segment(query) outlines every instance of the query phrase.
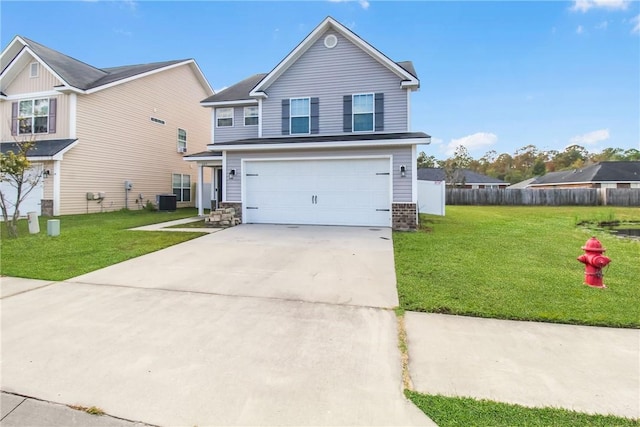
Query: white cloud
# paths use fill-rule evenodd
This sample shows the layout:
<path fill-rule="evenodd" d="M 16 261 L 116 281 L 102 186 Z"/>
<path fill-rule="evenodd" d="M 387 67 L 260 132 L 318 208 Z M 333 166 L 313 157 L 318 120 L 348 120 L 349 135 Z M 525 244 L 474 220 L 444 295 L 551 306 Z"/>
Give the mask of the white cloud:
<path fill-rule="evenodd" d="M 480 132 L 474 134 L 451 140 L 446 147 L 445 154 L 449 155 L 453 155 L 457 147 L 461 145 L 466 147 L 469 151 L 493 145 L 497 142 L 498 138 L 494 133 Z"/>
<path fill-rule="evenodd" d="M 609 129 L 601 129 L 572 137 L 569 141 L 571 145 L 583 145 L 581 146 L 590 145 L 594 145 L 599 142 L 607 140 L 610 138 L 610 134 Z"/>
<path fill-rule="evenodd" d="M 370 3 L 368 0 L 357 0 L 358 4 L 365 10 L 369 9 Z M 329 0 L 329 2 L 338 3 L 344 3 L 353 1 L 357 1 L 355 0 Z"/>
<path fill-rule="evenodd" d="M 578 11 L 584 13 L 591 9 L 597 8 L 613 10 L 626 10 L 631 0 L 575 0 L 573 5 L 571 8 L 572 11 Z"/>
<path fill-rule="evenodd" d="M 605 20 L 595 26 L 596 29 L 599 29 L 604 30 L 608 28 L 608 21 Z"/>
<path fill-rule="evenodd" d="M 584 29 L 582 25 L 579 25 L 576 29 L 576 34 L 582 34 L 584 31 Z"/>
<path fill-rule="evenodd" d="M 640 14 L 638 14 L 638 15 L 630 19 L 631 22 L 634 26 L 631 31 L 633 33 L 639 33 L 640 35 Z"/>

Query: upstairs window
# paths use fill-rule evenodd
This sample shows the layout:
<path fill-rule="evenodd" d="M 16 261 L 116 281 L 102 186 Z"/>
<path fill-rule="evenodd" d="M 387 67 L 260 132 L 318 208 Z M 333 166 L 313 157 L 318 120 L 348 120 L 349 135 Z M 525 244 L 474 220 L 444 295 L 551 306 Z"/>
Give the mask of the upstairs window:
<path fill-rule="evenodd" d="M 363 132 L 384 131 L 384 93 L 371 93 L 365 94 L 344 95 L 343 100 L 343 132 Z"/>
<path fill-rule="evenodd" d="M 43 99 L 38 99 L 19 101 L 18 114 L 17 118 L 18 124 L 18 134 L 30 134 L 49 133 L 49 101 L 48 97 Z"/>
<path fill-rule="evenodd" d="M 374 94 L 360 94 L 358 95 L 353 95 L 353 131 L 356 132 L 374 131 Z"/>
<path fill-rule="evenodd" d="M 221 108 L 216 110 L 217 119 L 216 120 L 217 127 L 233 127 L 233 108 Z"/>
<path fill-rule="evenodd" d="M 250 106 L 248 107 L 244 107 L 244 125 L 247 126 L 251 126 L 258 125 L 258 114 L 259 114 L 257 106 Z"/>
<path fill-rule="evenodd" d="M 187 134 L 186 130 L 178 128 L 177 149 L 177 151 L 183 153 L 187 151 Z"/>
<path fill-rule="evenodd" d="M 310 134 L 310 98 L 295 98 L 290 100 L 290 134 Z"/>
<path fill-rule="evenodd" d="M 176 195 L 176 202 L 189 202 L 191 193 L 190 175 L 184 174 L 172 174 L 172 184 L 173 194 Z"/>

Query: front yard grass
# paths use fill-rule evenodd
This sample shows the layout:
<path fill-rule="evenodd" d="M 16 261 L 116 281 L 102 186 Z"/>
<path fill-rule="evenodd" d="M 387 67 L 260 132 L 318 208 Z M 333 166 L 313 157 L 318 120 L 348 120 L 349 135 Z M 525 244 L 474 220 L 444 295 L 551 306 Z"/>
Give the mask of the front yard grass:
<path fill-rule="evenodd" d="M 476 399 L 422 394 L 406 390 L 405 394 L 411 400 L 428 416 L 441 427 L 460 427 L 477 426 L 510 427 L 515 426 L 546 427 L 550 426 L 559 427 L 588 426 L 613 427 L 638 426 L 638 421 L 614 416 L 594 415 L 556 408 L 529 408 L 523 406 Z"/>
<path fill-rule="evenodd" d="M 401 307 L 406 310 L 509 319 L 632 328 L 640 328 L 640 242 L 615 237 L 605 232 L 591 230 L 575 225 L 582 221 L 627 220 L 640 220 L 640 209 L 605 207 L 528 207 L 448 206 L 445 217 L 421 215 L 422 230 L 415 233 L 395 232 L 393 237 L 398 288 Z M 584 266 L 575 259 L 584 252 L 580 249 L 592 234 L 599 238 L 612 261 L 605 271 L 604 281 L 607 289 L 596 289 L 583 285 Z"/>
<path fill-rule="evenodd" d="M 15 239 L 7 239 L 3 223 L 0 259 L 0 271 L 1 275 L 49 280 L 64 280 L 142 255 L 204 235 L 199 232 L 163 232 L 131 231 L 126 229 L 140 226 L 183 218 L 197 216 L 196 209 L 179 209 L 173 212 L 124 211 L 79 215 L 60 216 L 60 236 L 47 236 L 47 220 L 52 218 L 40 218 L 40 234 L 29 234 L 27 220 L 20 220 L 19 225 L 19 237 Z"/>

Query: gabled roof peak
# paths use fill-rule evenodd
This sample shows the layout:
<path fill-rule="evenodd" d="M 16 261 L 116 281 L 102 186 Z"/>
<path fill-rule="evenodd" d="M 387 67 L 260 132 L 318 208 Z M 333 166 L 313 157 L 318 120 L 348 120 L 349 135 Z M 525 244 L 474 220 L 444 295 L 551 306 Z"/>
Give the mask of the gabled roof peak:
<path fill-rule="evenodd" d="M 25 64 L 26 58 L 33 57 L 44 65 L 56 78 L 62 82 L 62 86 L 57 88 L 63 91 L 75 91 L 79 92 L 94 91 L 136 78 L 146 74 L 161 71 L 170 67 L 189 64 L 197 75 L 200 82 L 208 93 L 213 94 L 213 91 L 203 74 L 193 59 L 167 61 L 143 64 L 105 68 L 101 69 L 93 66 L 38 43 L 23 36 L 16 36 L 2 53 L 1 58 L 2 71 L 0 75 L 7 81 L 11 81 L 18 71 L 11 68 L 19 68 Z"/>
<path fill-rule="evenodd" d="M 333 29 L 396 74 L 403 80 L 402 85 L 407 88 L 416 89 L 419 87 L 419 81 L 416 76 L 412 64 L 405 62 L 405 66 L 400 65 L 390 59 L 378 50 L 345 26 L 330 16 L 328 16 L 308 35 L 270 72 L 266 76 L 249 94 L 253 97 L 265 97 L 264 91 L 276 80 L 298 59 L 329 29 Z"/>

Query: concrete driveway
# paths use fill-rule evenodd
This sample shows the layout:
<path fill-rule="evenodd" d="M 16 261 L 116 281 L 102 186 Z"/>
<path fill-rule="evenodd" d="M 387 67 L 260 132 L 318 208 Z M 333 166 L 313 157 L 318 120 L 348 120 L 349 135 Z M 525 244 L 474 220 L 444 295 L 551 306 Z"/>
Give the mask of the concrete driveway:
<path fill-rule="evenodd" d="M 57 284 L 2 298 L 2 390 L 62 403 L 99 407 L 111 415 L 161 425 L 433 425 L 430 420 L 402 396 L 400 364 L 394 312 L 383 308 L 397 305 L 391 236 L 388 229 L 333 227 L 244 226 L 213 234 Z"/>
<path fill-rule="evenodd" d="M 199 292 L 212 294 L 259 297 L 373 307 L 394 307 L 398 305 L 391 235 L 390 229 L 350 227 L 264 225 L 252 224 L 233 228 L 197 239 L 75 278 L 71 282 Z"/>

